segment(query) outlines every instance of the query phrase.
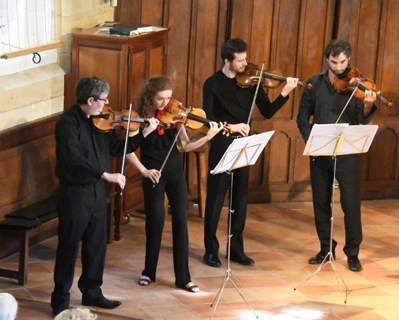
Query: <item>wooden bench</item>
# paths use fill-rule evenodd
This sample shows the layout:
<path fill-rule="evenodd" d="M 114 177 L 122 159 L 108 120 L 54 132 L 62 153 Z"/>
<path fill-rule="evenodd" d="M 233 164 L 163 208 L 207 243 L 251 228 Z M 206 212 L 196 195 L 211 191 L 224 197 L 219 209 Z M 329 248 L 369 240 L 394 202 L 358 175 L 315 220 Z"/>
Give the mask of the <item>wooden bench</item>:
<path fill-rule="evenodd" d="M 13 237 L 17 239 L 19 243 L 19 260 L 18 271 L 8 269 L 0 268 L 0 276 L 18 280 L 18 284 L 23 285 L 27 284 L 28 274 L 29 248 L 29 241 L 32 237 L 49 230 L 56 228 L 58 224 L 55 197 L 51 197 L 6 215 L 6 219 L 0 222 L 0 233 L 9 237 Z"/>
<path fill-rule="evenodd" d="M 18 284 L 23 285 L 27 284 L 28 274 L 29 245 L 36 243 L 56 234 L 58 220 L 55 205 L 55 196 L 57 181 L 55 174 L 55 145 L 54 136 L 52 135 L 9 149 L 0 152 L 0 183 L 2 190 L 2 195 L 0 199 L 0 253 L 2 258 L 19 251 L 19 258 L 18 271 L 0 268 L 0 276 L 19 280 Z"/>

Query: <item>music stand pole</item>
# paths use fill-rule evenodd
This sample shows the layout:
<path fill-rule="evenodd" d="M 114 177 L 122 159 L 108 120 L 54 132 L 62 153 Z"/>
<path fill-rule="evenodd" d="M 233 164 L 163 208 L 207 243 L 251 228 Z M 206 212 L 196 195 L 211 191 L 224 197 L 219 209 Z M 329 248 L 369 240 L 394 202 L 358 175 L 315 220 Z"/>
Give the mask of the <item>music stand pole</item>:
<path fill-rule="evenodd" d="M 348 290 L 346 285 L 342 278 L 339 277 L 336 269 L 335 262 L 333 254 L 333 236 L 334 214 L 334 210 L 335 206 L 334 203 L 336 184 L 335 185 L 336 169 L 337 157 L 333 155 L 334 163 L 334 169 L 332 186 L 331 207 L 330 230 L 330 240 L 329 251 L 316 271 L 309 276 L 296 287 L 295 286 L 294 291 L 306 282 L 320 271 L 321 271 L 324 266 L 329 263 L 331 264 L 332 268 L 342 296 L 346 305 L 347 301 L 347 294 Z M 345 296 L 340 282 L 340 281 L 345 287 Z"/>
<path fill-rule="evenodd" d="M 227 282 L 231 281 L 233 285 L 238 292 L 250 308 L 256 317 L 258 318 L 254 310 L 245 298 L 231 277 L 232 275 L 230 266 L 231 254 L 231 242 L 232 232 L 231 228 L 233 211 L 232 207 L 233 193 L 234 170 L 240 168 L 255 164 L 256 161 L 270 139 L 274 132 L 275 131 L 271 131 L 238 139 L 234 139 L 227 149 L 219 162 L 214 169 L 210 171 L 213 174 L 217 174 L 226 173 L 231 175 L 230 184 L 229 204 L 228 223 L 227 259 L 227 267 L 221 288 L 211 305 L 211 308 L 214 304 L 214 308 L 211 317 L 212 318 L 215 312 Z"/>
<path fill-rule="evenodd" d="M 226 173 L 231 175 L 230 192 L 229 199 L 228 222 L 228 229 L 227 252 L 227 266 L 221 288 L 220 288 L 218 293 L 211 305 L 211 308 L 214 304 L 214 307 L 212 312 L 211 319 L 212 319 L 224 290 L 226 283 L 230 281 L 243 299 L 250 308 L 256 317 L 258 317 L 254 310 L 239 289 L 231 277 L 230 261 L 231 247 L 231 239 L 232 235 L 231 230 L 231 226 L 232 214 L 235 212 L 232 208 L 232 202 L 234 171 L 227 171 Z"/>

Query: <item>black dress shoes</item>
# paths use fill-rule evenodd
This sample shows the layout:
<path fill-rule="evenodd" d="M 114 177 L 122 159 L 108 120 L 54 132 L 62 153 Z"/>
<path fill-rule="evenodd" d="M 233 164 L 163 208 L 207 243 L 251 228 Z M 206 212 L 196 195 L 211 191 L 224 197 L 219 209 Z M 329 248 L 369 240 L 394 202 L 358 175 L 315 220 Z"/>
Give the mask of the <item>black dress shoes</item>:
<path fill-rule="evenodd" d="M 113 309 L 121 305 L 122 303 L 119 301 L 115 301 L 109 300 L 102 296 L 98 297 L 99 298 L 90 299 L 83 296 L 82 299 L 82 305 L 87 306 L 91 306 L 98 307 L 106 309 Z"/>
<path fill-rule="evenodd" d="M 208 266 L 215 267 L 219 267 L 221 266 L 221 262 L 217 255 L 209 254 L 205 253 L 204 257 L 203 255 L 203 260 Z"/>
<path fill-rule="evenodd" d="M 315 255 L 316 256 L 311 257 L 308 261 L 309 264 L 320 264 L 322 263 L 324 259 L 327 254 L 326 252 L 320 251 L 320 252 Z M 334 260 L 335 260 L 335 250 L 332 251 L 334 252 L 332 252 Z"/>
<path fill-rule="evenodd" d="M 232 262 L 233 261 L 236 262 L 240 264 L 250 266 L 254 266 L 255 264 L 254 260 L 250 258 L 244 253 L 239 253 L 241 254 L 231 254 L 230 258 Z"/>
<path fill-rule="evenodd" d="M 352 271 L 357 272 L 362 270 L 362 266 L 357 256 L 348 256 L 348 269 Z"/>

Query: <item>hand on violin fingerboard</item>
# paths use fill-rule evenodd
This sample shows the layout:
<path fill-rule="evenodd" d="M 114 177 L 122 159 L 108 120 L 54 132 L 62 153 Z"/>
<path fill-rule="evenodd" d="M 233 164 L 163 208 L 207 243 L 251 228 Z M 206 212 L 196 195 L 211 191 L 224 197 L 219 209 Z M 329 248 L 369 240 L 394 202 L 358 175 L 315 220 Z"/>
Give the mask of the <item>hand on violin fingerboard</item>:
<path fill-rule="evenodd" d="M 364 104 L 370 104 L 372 105 L 377 99 L 377 95 L 381 94 L 379 90 L 377 93 L 371 90 L 366 90 L 365 93 Z"/>
<path fill-rule="evenodd" d="M 299 79 L 298 78 L 288 77 L 286 79 L 286 84 L 283 88 L 281 92 L 281 95 L 284 97 L 288 96 L 288 95 L 293 89 L 297 87 Z"/>
<path fill-rule="evenodd" d="M 380 93 L 380 91 L 378 92 L 377 93 L 372 90 L 366 90 L 365 92 L 364 101 L 363 99 L 364 106 L 363 113 L 366 117 L 370 115 L 374 103 L 377 99 L 377 95 L 381 94 Z"/>
<path fill-rule="evenodd" d="M 159 124 L 159 120 L 153 117 L 148 119 L 147 120 L 147 124 L 143 131 L 143 136 L 145 137 L 149 134 L 156 129 Z"/>
<path fill-rule="evenodd" d="M 220 122 L 218 123 L 213 121 L 209 123 L 210 128 L 207 133 L 206 135 L 209 140 L 211 140 L 216 134 L 220 132 L 223 128 L 224 127 L 222 122 Z"/>
<path fill-rule="evenodd" d="M 232 130 L 232 131 L 240 134 L 244 137 L 248 136 L 249 132 L 250 132 L 250 128 L 248 124 L 242 123 L 238 123 L 240 124 L 231 124 L 230 127 Z"/>

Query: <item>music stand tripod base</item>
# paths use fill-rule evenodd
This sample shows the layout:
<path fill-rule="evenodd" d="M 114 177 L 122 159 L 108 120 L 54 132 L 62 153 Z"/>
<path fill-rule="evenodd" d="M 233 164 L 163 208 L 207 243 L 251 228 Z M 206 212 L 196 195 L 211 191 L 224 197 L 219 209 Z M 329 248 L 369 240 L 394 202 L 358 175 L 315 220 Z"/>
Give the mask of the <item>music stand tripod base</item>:
<path fill-rule="evenodd" d="M 256 317 L 258 317 L 254 310 L 239 289 L 232 278 L 231 279 L 232 273 L 230 266 L 231 242 L 232 233 L 231 232 L 231 226 L 232 214 L 235 212 L 232 209 L 232 193 L 234 173 L 233 171 L 226 172 L 231 175 L 230 189 L 229 202 L 228 225 L 228 230 L 227 253 L 227 266 L 221 288 L 219 289 L 218 293 L 212 303 L 210 307 L 214 306 L 212 313 L 211 318 L 212 319 L 224 290 L 226 283 L 230 281 L 243 299 L 250 308 Z"/>
<path fill-rule="evenodd" d="M 333 155 L 334 163 L 333 184 L 332 184 L 331 207 L 330 230 L 330 238 L 329 251 L 316 271 L 307 278 L 294 289 L 294 291 L 316 274 L 327 264 L 330 263 L 332 267 L 335 277 L 345 304 L 347 303 L 347 294 L 348 290 L 346 285 L 344 281 L 338 275 L 335 265 L 335 261 L 332 252 L 333 251 L 332 246 L 333 239 L 334 205 L 335 191 L 336 187 L 335 183 L 336 169 L 336 164 L 337 158 Z M 340 281 L 345 287 L 345 296 L 340 282 Z"/>
<path fill-rule="evenodd" d="M 379 126 L 375 125 L 359 125 L 337 124 L 329 124 L 319 125 L 315 124 L 312 129 L 305 148 L 303 155 L 312 156 L 331 156 L 334 161 L 334 165 L 331 202 L 330 237 L 329 251 L 316 271 L 303 281 L 295 290 L 319 272 L 323 268 L 325 264 L 330 263 L 345 303 L 347 302 L 347 294 L 348 290 L 344 281 L 338 276 L 332 251 L 333 234 L 334 206 L 335 190 L 336 186 L 335 184 L 337 161 L 337 156 L 342 156 L 367 152 Z M 340 281 L 345 285 L 345 296 L 343 292 Z"/>
<path fill-rule="evenodd" d="M 250 308 L 256 317 L 258 317 L 254 310 L 245 298 L 231 277 L 230 261 L 231 243 L 231 239 L 232 235 L 231 230 L 231 226 L 232 214 L 234 214 L 232 207 L 233 181 L 234 181 L 234 170 L 240 168 L 254 164 L 274 132 L 274 131 L 264 133 L 234 140 L 227 149 L 218 164 L 211 172 L 211 174 L 215 174 L 226 173 L 231 175 L 230 186 L 229 206 L 228 223 L 227 261 L 227 266 L 222 285 L 217 295 L 211 305 L 211 308 L 214 304 L 214 308 L 212 312 L 211 319 L 212 319 L 224 290 L 225 286 L 228 281 L 231 281 L 233 285 L 240 295 Z"/>

